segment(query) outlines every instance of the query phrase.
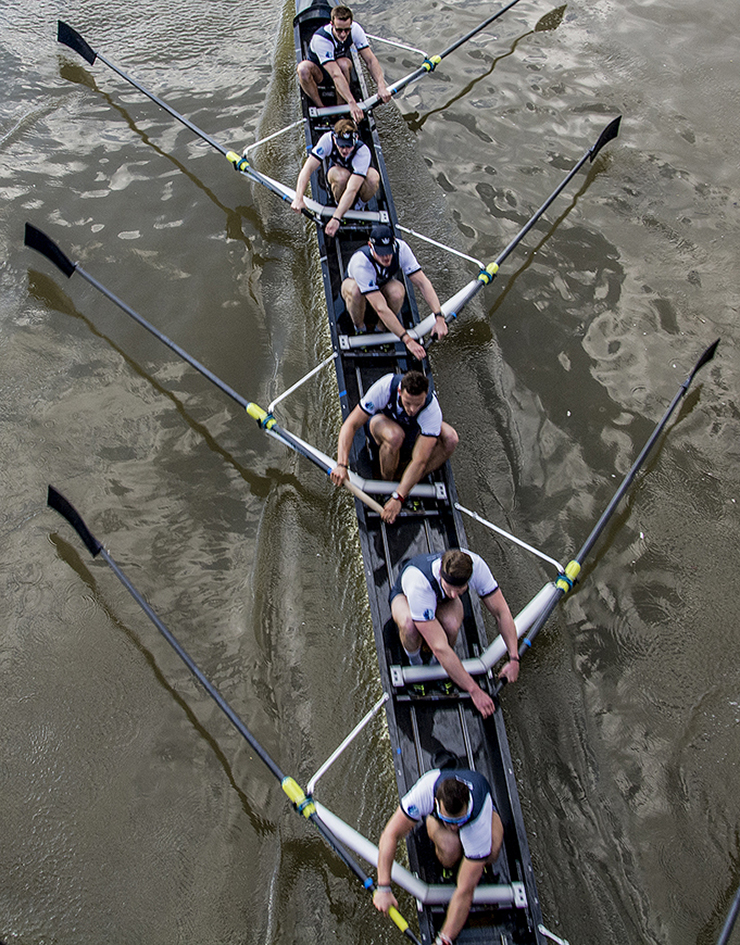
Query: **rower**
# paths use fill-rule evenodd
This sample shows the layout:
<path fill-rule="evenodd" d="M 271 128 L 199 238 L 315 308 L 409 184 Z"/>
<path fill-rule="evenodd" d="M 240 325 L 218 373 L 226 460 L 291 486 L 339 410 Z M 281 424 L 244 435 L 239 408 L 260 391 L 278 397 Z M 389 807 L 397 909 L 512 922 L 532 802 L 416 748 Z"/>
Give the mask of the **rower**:
<path fill-rule="evenodd" d="M 409 371 L 405 374 L 387 374 L 374 383 L 343 423 L 339 433 L 337 463 L 330 475 L 337 487 L 343 485 L 349 474 L 348 466 L 349 454 L 356 434 L 366 422 L 371 437 L 379 448 L 380 472 L 384 480 L 395 480 L 399 467 L 405 467 L 398 486 L 384 507 L 380 517 L 389 525 L 395 521 L 412 488 L 426 475 L 442 466 L 455 450 L 458 440 L 457 432 L 444 421 L 436 395 L 430 387 L 428 378 L 418 371 Z"/>
<path fill-rule="evenodd" d="M 352 119 L 343 118 L 336 122 L 333 130 L 323 134 L 310 152 L 299 174 L 296 185 L 296 194 L 291 206 L 295 212 L 301 212 L 305 206 L 304 197 L 310 178 L 324 159 L 328 163 L 327 179 L 337 206 L 333 215 L 325 227 L 326 235 L 332 237 L 336 234 L 342 217 L 346 211 L 353 208 L 362 209 L 378 190 L 380 182 L 380 176 L 377 170 L 370 166 L 371 158 L 370 149 L 359 138 L 357 126 Z"/>
<path fill-rule="evenodd" d="M 404 328 L 398 317 L 405 298 L 405 287 L 396 275 L 401 272 L 408 277 L 421 294 L 435 315 L 435 324 L 431 335 L 442 338 L 449 332 L 436 291 L 407 244 L 402 240 L 394 238 L 391 227 L 383 223 L 372 227 L 368 244 L 353 254 L 347 266 L 347 276 L 342 283 L 341 293 L 356 331 L 365 332 L 366 310 L 368 303 L 387 329 L 398 336 L 413 357 L 422 360 L 426 355 L 425 349 Z"/>
<path fill-rule="evenodd" d="M 391 887 L 391 871 L 398 843 L 423 821 L 439 862 L 445 870 L 459 865 L 455 890 L 450 900 L 444 922 L 435 940 L 435 945 L 451 945 L 464 926 L 472 903 L 474 892 L 482 877 L 486 865 L 495 861 L 501 849 L 504 834 L 502 821 L 494 806 L 491 786 L 481 773 L 465 769 L 433 769 L 422 776 L 403 798 L 383 830 L 379 843 L 377 885 L 372 901 L 378 910 L 385 913 L 398 904 Z"/>
<path fill-rule="evenodd" d="M 324 106 L 317 86 L 331 79 L 339 102 L 348 103 L 352 118 L 359 124 L 365 115 L 350 90 L 352 67 L 351 51 L 353 46 L 362 58 L 376 83 L 378 94 L 382 102 L 387 103 L 392 97 L 386 84 L 383 71 L 375 55 L 370 48 L 365 32 L 359 24 L 353 22 L 353 13 L 348 7 L 341 5 L 331 9 L 330 21 L 315 32 L 309 44 L 308 59 L 301 61 L 297 68 L 298 77 L 301 88 L 308 98 L 318 107 Z"/>
<path fill-rule="evenodd" d="M 452 549 L 445 552 L 418 555 L 405 562 L 389 594 L 392 616 L 399 630 L 400 640 L 411 665 L 422 665 L 421 647 L 424 642 L 452 681 L 471 696 L 473 703 L 484 718 L 492 715 L 495 710 L 494 702 L 465 669 L 453 649 L 465 614 L 461 598 L 469 588 L 475 591 L 488 611 L 494 616 L 508 653 L 508 662 L 499 673 L 499 678 L 513 684 L 519 676 L 519 662 L 516 627 L 510 609 L 498 584 L 485 561 L 474 552 Z"/>

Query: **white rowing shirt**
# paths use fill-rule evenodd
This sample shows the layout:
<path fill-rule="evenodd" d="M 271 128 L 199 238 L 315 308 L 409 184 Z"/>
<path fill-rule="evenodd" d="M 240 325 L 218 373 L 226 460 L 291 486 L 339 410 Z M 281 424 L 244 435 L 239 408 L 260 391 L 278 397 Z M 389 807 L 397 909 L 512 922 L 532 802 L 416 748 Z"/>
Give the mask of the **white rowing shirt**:
<path fill-rule="evenodd" d="M 401 577 L 401 586 L 403 593 L 407 599 L 412 620 L 417 621 L 429 621 L 434 619 L 438 603 L 437 591 L 420 569 L 414 565 L 413 560 L 404 570 Z M 473 572 L 467 588 L 474 591 L 482 598 L 494 593 L 499 587 L 488 566 L 480 555 L 466 549 L 464 553 L 470 557 L 473 563 Z M 440 576 L 442 554 L 431 562 L 431 572 L 442 598 L 446 597 L 441 585 Z"/>
<path fill-rule="evenodd" d="M 335 163 L 347 167 L 344 163 L 341 155 L 334 147 L 334 137 L 332 132 L 326 132 L 320 138 L 310 153 L 320 161 L 329 158 L 331 165 Z M 366 177 L 371 163 L 371 151 L 364 143 L 360 143 L 351 156 L 351 160 L 348 169 L 351 173 Z"/>
<path fill-rule="evenodd" d="M 363 250 L 358 250 L 350 259 L 347 269 L 347 277 L 354 279 L 363 295 L 379 290 L 388 280 L 383 277 L 383 269 L 379 264 L 368 259 Z M 410 275 L 421 270 L 421 267 L 409 246 L 402 240 L 396 239 L 399 267 L 406 276 Z"/>
<path fill-rule="evenodd" d="M 459 828 L 458 836 L 462 845 L 465 858 L 472 860 L 483 860 L 490 856 L 492 849 L 492 816 L 494 808 L 489 785 L 482 776 L 474 772 L 454 771 L 454 777 L 467 785 L 471 795 L 468 810 L 472 814 L 472 819 Z M 434 811 L 434 794 L 435 786 L 440 777 L 446 773 L 436 768 L 423 775 L 401 800 L 400 805 L 404 813 L 411 819 L 419 822 Z M 479 798 L 479 803 L 474 805 L 474 798 Z M 485 784 L 485 794 L 481 784 Z M 470 776 L 477 780 L 475 784 Z"/>
<path fill-rule="evenodd" d="M 341 44 L 324 34 L 333 30 L 330 23 L 315 32 L 309 44 L 310 51 L 314 54 L 320 65 L 336 59 L 336 53 L 338 46 L 341 50 L 346 43 Z M 369 46 L 365 32 L 359 24 L 353 22 L 351 29 L 351 43 L 358 51 Z"/>
<path fill-rule="evenodd" d="M 391 418 L 400 423 L 405 429 L 408 423 L 402 423 L 406 416 L 400 403 L 400 391 L 398 391 L 395 404 L 391 404 L 394 373 L 383 376 L 370 387 L 360 402 L 361 409 L 371 417 L 378 413 L 383 412 Z M 418 427 L 419 433 L 424 436 L 437 437 L 441 434 L 442 412 L 436 394 L 433 393 L 429 404 L 421 409 L 412 419 Z"/>

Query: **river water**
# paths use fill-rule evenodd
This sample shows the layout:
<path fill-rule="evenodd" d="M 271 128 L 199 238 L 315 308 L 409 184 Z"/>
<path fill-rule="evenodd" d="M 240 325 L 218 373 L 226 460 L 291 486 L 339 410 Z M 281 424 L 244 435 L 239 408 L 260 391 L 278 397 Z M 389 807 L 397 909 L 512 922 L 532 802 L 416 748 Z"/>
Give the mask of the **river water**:
<path fill-rule="evenodd" d="M 375 914 L 361 888 L 288 805 L 275 780 L 202 691 L 100 558 L 93 561 L 69 526 L 45 505 L 47 484 L 59 488 L 277 762 L 303 784 L 380 694 L 353 508 L 319 473 L 263 435 L 236 405 L 75 275 L 70 281 L 22 242 L 26 219 L 47 232 L 80 265 L 244 396 L 264 405 L 330 353 L 316 254 L 304 222 L 234 172 L 223 158 L 99 62 L 91 66 L 55 41 L 58 16 L 80 31 L 92 46 L 225 145 L 239 148 L 297 118 L 290 2 L 5 0 L 0 13 L 4 97 L 0 106 L 1 451 L 0 937 L 10 944 L 398 942 L 398 930 Z M 671 426 L 590 558 L 581 583 L 543 632 L 503 704 L 547 926 L 574 945 L 593 943 L 713 944 L 740 878 L 740 673 L 732 575 L 738 558 L 740 147 L 735 4 L 724 0 L 703 8 L 684 0 L 598 1 L 559 8 L 525 0 L 378 115 L 401 222 L 487 262 L 494 259 L 616 114 L 623 114 L 621 134 L 573 182 L 432 355 L 444 413 L 462 435 L 454 466 L 461 503 L 564 561 L 577 550 L 703 349 L 721 336 L 717 357 L 697 378 Z M 378 719 L 321 782 L 316 795 L 374 839 L 397 802 L 386 733 Z M 367 31 L 438 52 L 492 12 L 481 0 L 384 4 L 369 0 L 354 9 Z M 335 381 L 328 369 L 278 408 L 281 422 L 331 452 L 338 424 Z M 551 576 L 544 566 L 471 521 L 468 540 L 491 562 L 515 611 Z M 412 245 L 444 298 L 473 276 L 475 267 L 413 239 Z M 288 183 L 297 176 L 303 139 L 293 131 L 256 151 L 256 165 Z M 374 43 L 390 79 L 410 72 L 415 56 Z"/>

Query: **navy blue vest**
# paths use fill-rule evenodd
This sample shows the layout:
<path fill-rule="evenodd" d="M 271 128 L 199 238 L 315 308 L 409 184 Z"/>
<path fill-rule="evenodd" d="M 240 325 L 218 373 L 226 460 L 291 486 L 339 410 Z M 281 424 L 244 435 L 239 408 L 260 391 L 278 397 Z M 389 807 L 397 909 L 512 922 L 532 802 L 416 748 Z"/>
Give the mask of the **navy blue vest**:
<path fill-rule="evenodd" d="M 334 45 L 334 55 L 335 59 L 342 58 L 351 58 L 351 49 L 353 42 L 351 31 L 344 40 L 340 41 L 335 37 L 330 23 L 319 28 L 314 35 L 319 35 L 328 40 Z M 317 65 L 321 65 L 317 56 L 309 47 L 308 58 Z"/>
<path fill-rule="evenodd" d="M 401 426 L 405 434 L 406 441 L 413 441 L 419 433 L 419 425 L 416 417 L 410 417 L 405 411 L 401 402 L 399 388 L 404 375 L 397 374 L 392 377 L 389 403 L 381 412 Z M 433 390 L 431 384 L 422 410 L 429 406 L 433 397 Z"/>
<path fill-rule="evenodd" d="M 382 266 L 374 256 L 369 245 L 362 247 L 357 251 L 364 254 L 374 267 L 376 274 L 377 285 L 381 287 L 393 278 L 400 269 L 398 247 L 394 240 L 391 263 L 387 266 Z"/>
<path fill-rule="evenodd" d="M 479 773 L 465 769 L 443 769 L 434 785 L 435 797 L 438 784 L 452 778 L 473 786 L 471 792 L 473 803 L 471 815 L 468 822 L 475 820 L 480 814 L 487 796 L 489 795 L 493 798 L 493 793 L 487 779 Z"/>
<path fill-rule="evenodd" d="M 432 564 L 443 556 L 441 552 L 415 556 L 407 561 L 404 565 L 399 575 L 398 582 L 400 586 L 400 577 L 408 567 L 414 567 L 422 573 L 427 580 L 434 591 L 439 605 L 445 598 L 444 593 L 439 583 L 432 573 Z"/>
<path fill-rule="evenodd" d="M 332 150 L 328 158 L 329 166 L 338 165 L 348 170 L 353 173 L 352 168 L 352 162 L 362 142 L 358 140 L 350 152 L 344 157 L 337 147 L 336 140 L 332 137 Z"/>

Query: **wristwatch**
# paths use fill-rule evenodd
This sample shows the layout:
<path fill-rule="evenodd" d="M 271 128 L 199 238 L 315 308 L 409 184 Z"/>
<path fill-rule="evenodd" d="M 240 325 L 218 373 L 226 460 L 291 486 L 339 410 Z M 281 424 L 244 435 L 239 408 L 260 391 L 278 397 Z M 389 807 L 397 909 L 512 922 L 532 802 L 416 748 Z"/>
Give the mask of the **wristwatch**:
<path fill-rule="evenodd" d="M 391 498 L 396 500 L 403 504 L 407 498 L 397 491 L 392 491 Z"/>

